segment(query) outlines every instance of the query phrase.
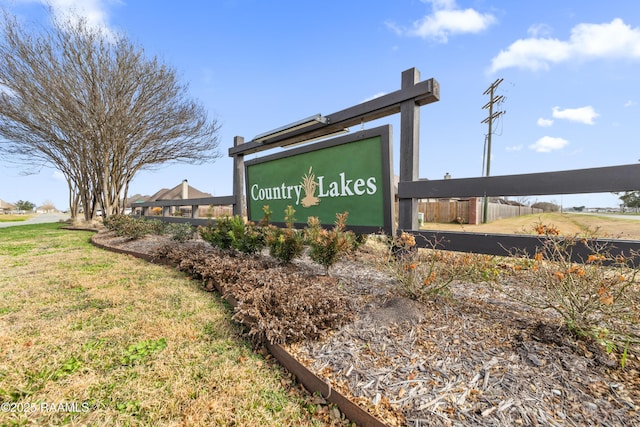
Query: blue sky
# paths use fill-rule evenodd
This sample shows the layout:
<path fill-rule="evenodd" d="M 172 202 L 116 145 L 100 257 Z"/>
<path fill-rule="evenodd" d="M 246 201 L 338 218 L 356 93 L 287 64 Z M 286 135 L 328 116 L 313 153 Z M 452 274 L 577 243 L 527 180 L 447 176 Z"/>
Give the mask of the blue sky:
<path fill-rule="evenodd" d="M 434 77 L 441 85 L 441 101 L 421 107 L 420 178 L 441 179 L 447 172 L 457 179 L 482 175 L 483 149 L 487 126 L 481 123 L 488 113 L 481 108 L 490 99 L 482 93 L 498 78 L 504 79 L 495 93 L 506 99 L 499 107 L 507 112 L 495 123 L 492 141 L 491 175 L 543 172 L 635 163 L 640 160 L 640 4 L 635 0 L 603 2 L 592 0 L 517 2 L 502 0 L 367 0 L 310 2 L 287 0 L 146 1 L 142 0 L 51 0 L 55 13 L 75 12 L 87 16 L 90 22 L 122 33 L 145 49 L 147 56 L 156 55 L 176 69 L 194 97 L 219 121 L 222 158 L 207 166 L 172 165 L 153 172 L 142 172 L 131 184 L 130 193 L 150 194 L 188 179 L 192 186 L 217 196 L 231 194 L 232 162 L 227 153 L 236 134 L 248 140 L 259 134 L 320 112 L 324 116 L 400 88 L 400 72 L 416 66 L 424 80 Z M 48 199 L 61 209 L 69 205 L 67 185 L 53 169 L 43 169 L 39 175 L 24 176 L 12 165 L 0 162 L 0 198 L 11 203 L 21 199 L 41 204 Z M 615 206 L 620 201 L 612 194 L 534 197 L 530 200 L 554 201 L 565 206 Z M 23 19 L 48 23 L 43 2 L 36 0 L 0 0 L 0 5 Z M 397 154 L 399 117 L 395 116 L 365 124 L 366 129 L 385 123 L 392 123 Z"/>

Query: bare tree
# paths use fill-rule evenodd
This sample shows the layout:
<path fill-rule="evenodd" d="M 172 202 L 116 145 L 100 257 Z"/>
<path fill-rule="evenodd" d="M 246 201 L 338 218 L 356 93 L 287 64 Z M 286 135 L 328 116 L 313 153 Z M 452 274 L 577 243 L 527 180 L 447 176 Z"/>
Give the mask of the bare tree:
<path fill-rule="evenodd" d="M 81 19 L 56 21 L 53 26 L 30 31 L 5 12 L 0 43 L 0 137 L 0 152 L 4 157 L 33 167 L 52 166 L 60 171 L 68 182 L 71 216 L 76 218 L 82 205 L 85 220 L 92 219 L 99 204 L 105 216 L 123 211 L 129 184 L 138 172 L 163 166 L 172 162 L 199 164 L 219 158 L 218 123 L 208 119 L 205 109 L 188 97 L 188 86 L 179 82 L 174 69 L 162 63 L 156 58 L 146 58 L 142 49 L 135 46 L 124 37 L 115 38 L 103 31 L 90 27 Z"/>
<path fill-rule="evenodd" d="M 56 209 L 55 205 L 52 201 L 47 199 L 37 208 L 47 212 L 50 211 L 55 211 Z"/>

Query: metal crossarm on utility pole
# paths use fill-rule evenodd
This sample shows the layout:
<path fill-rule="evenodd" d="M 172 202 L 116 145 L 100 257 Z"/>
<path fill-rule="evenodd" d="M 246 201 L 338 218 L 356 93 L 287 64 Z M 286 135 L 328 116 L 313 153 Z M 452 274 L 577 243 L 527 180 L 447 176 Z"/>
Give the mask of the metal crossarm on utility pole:
<path fill-rule="evenodd" d="M 486 139 L 486 176 L 490 176 L 491 145 L 492 134 L 493 132 L 492 125 L 494 120 L 507 112 L 505 111 L 500 111 L 494 112 L 493 109 L 494 105 L 504 100 L 503 95 L 495 96 L 495 91 L 500 84 L 505 79 L 499 78 L 482 94 L 485 95 L 490 95 L 490 100 L 481 109 L 489 109 L 489 116 L 480 123 L 488 123 L 488 133 Z M 484 199 L 483 219 L 483 223 L 488 222 L 488 199 L 486 196 Z"/>

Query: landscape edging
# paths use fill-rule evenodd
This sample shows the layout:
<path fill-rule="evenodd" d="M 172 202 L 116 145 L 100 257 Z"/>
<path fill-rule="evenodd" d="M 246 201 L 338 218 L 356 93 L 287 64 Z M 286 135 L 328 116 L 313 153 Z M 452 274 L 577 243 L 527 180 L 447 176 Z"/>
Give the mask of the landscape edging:
<path fill-rule="evenodd" d="M 336 405 L 345 416 L 351 421 L 360 426 L 383 427 L 388 426 L 339 392 L 331 388 L 329 384 L 317 376 L 297 360 L 280 345 L 267 342 L 266 348 L 278 362 L 283 367 L 288 371 L 295 376 L 296 380 L 301 384 L 312 394 L 317 393 L 330 402 Z M 93 238 L 98 234 L 94 234 L 91 239 L 91 243 L 96 247 L 113 252 L 132 256 L 139 258 L 151 263 L 158 264 L 151 255 L 143 253 L 111 247 L 97 242 Z M 233 295 L 225 296 L 217 283 L 215 285 L 217 292 L 232 306 L 236 307 L 237 301 Z"/>

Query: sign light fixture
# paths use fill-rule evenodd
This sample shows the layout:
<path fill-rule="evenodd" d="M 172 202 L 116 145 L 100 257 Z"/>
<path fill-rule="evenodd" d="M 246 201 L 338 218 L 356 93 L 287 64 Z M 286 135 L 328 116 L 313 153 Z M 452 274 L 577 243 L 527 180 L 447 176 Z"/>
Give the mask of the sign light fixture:
<path fill-rule="evenodd" d="M 318 124 L 327 124 L 327 118 L 320 114 L 316 114 L 307 118 L 303 119 L 267 132 L 258 135 L 253 138 L 252 142 L 263 142 L 271 138 L 280 137 L 289 133 L 295 132 L 310 126 Z"/>

